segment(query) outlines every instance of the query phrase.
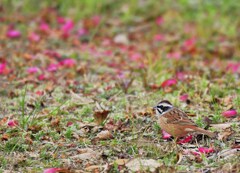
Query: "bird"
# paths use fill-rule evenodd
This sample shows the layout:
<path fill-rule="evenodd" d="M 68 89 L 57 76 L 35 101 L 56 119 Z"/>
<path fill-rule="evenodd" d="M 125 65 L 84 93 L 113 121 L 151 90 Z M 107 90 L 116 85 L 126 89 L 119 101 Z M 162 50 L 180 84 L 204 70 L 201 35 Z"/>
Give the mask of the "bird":
<path fill-rule="evenodd" d="M 158 123 L 160 125 L 161 129 L 167 132 L 168 133 L 176 139 L 176 140 L 189 134 L 190 133 L 197 133 L 204 134 L 210 137 L 210 138 L 214 138 L 215 137 L 215 133 L 209 131 L 199 127 L 192 120 L 188 118 L 187 114 L 183 111 L 174 106 L 167 100 L 162 100 L 154 107 L 152 108 L 155 110 Z"/>

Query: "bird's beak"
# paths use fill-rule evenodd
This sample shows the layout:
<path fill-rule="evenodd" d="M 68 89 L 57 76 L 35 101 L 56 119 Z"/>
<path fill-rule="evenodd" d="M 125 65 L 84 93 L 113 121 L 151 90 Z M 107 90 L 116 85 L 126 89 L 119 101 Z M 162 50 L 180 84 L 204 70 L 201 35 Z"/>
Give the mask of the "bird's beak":
<path fill-rule="evenodd" d="M 157 106 L 154 106 L 152 109 L 154 112 L 157 108 Z"/>

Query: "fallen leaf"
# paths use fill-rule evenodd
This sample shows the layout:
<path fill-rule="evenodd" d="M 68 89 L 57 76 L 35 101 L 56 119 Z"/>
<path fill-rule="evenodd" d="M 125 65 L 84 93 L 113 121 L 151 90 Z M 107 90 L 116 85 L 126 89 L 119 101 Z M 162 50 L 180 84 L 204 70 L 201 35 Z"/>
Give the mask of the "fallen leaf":
<path fill-rule="evenodd" d="M 118 166 L 122 166 L 126 164 L 129 160 L 130 159 L 118 159 L 116 160 L 110 164 L 112 165 L 117 164 Z"/>
<path fill-rule="evenodd" d="M 105 130 L 103 131 L 101 131 L 101 132 L 97 134 L 96 138 L 101 139 L 99 140 L 104 140 L 113 138 L 113 135 L 109 132 L 111 131 Z"/>
<path fill-rule="evenodd" d="M 98 110 L 100 111 L 95 111 L 94 114 L 94 118 L 97 124 L 102 124 L 105 120 L 110 112 L 109 110 Z"/>
<path fill-rule="evenodd" d="M 134 172 L 136 172 L 141 171 L 139 172 L 146 171 L 155 172 L 159 169 L 162 164 L 155 160 L 151 159 L 145 159 L 135 158 L 137 159 L 130 160 L 126 165 L 126 167 L 130 170 Z"/>

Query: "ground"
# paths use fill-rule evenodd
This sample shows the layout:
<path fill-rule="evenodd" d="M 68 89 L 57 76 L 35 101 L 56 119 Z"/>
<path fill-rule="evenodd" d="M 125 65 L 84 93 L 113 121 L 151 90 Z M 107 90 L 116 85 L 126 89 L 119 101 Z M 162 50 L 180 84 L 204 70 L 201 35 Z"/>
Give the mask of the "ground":
<path fill-rule="evenodd" d="M 107 1 L 97 2 L 92 0 L 86 1 L 65 1 L 61 0 L 57 2 L 43 1 L 38 4 L 34 1 L 21 1 L 9 0 L 0 5 L 0 103 L 0 172 L 43 172 L 47 173 L 60 172 L 185 172 L 240 172 L 239 158 L 240 138 L 239 130 L 240 94 L 240 51 L 239 46 L 240 26 L 238 1 L 193 1 L 183 0 L 172 3 L 168 1 Z M 199 126 L 215 133 L 217 137 L 212 139 L 200 134 L 192 134 L 178 141 L 176 146 L 172 137 L 165 133 L 158 124 L 152 108 L 162 99 L 169 100 L 173 105 L 183 110 Z"/>

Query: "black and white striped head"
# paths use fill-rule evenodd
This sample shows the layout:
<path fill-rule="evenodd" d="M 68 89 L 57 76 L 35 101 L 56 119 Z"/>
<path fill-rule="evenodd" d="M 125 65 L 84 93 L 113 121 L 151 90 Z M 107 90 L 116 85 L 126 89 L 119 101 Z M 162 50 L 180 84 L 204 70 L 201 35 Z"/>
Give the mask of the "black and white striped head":
<path fill-rule="evenodd" d="M 165 100 L 164 100 L 160 102 L 159 102 L 157 106 L 154 107 L 154 109 L 156 113 L 156 115 L 157 117 L 163 114 L 172 108 L 173 106 L 169 101 Z"/>

